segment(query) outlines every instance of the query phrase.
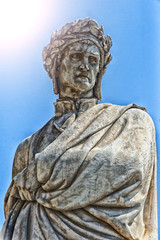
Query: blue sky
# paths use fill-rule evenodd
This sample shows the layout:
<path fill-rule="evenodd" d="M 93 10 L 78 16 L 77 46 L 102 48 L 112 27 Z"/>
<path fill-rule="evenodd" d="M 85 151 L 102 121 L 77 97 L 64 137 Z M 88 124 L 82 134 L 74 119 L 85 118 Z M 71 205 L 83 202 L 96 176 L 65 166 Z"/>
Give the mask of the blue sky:
<path fill-rule="evenodd" d="M 160 75 L 160 71 L 158 67 L 160 64 L 160 34 L 157 29 L 160 29 L 160 1 L 156 0 L 101 0 L 97 1 L 91 0 L 39 0 L 39 2 L 32 0 L 25 8 L 20 4 L 16 6 L 12 6 L 12 15 L 8 13 L 8 9 L 2 5 L 3 17 L 0 22 L 3 27 L 1 33 L 0 52 L 0 81 L 1 85 L 0 92 L 0 154 L 1 158 L 0 165 L 0 229 L 4 221 L 3 208 L 3 198 L 11 180 L 12 163 L 15 151 L 18 145 L 23 139 L 32 134 L 44 125 L 54 114 L 53 103 L 57 97 L 53 94 L 51 81 L 44 70 L 41 53 L 43 48 L 49 41 L 52 32 L 60 28 L 66 23 L 74 20 L 80 18 L 90 17 L 96 20 L 99 24 L 104 26 L 105 34 L 111 36 L 113 43 L 111 50 L 113 56 L 113 60 L 109 65 L 103 78 L 102 87 L 102 102 L 110 102 L 116 104 L 124 105 L 132 103 L 146 107 L 154 122 L 156 127 L 158 159 L 158 201 L 160 202 L 160 170 L 159 158 L 160 152 L 158 148 L 160 144 L 160 97 L 159 99 L 160 85 L 158 79 Z"/>

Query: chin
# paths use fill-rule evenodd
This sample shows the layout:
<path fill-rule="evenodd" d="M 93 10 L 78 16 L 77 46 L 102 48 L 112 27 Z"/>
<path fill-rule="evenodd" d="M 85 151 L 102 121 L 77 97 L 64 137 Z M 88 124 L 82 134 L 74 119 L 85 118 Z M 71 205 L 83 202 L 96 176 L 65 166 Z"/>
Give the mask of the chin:
<path fill-rule="evenodd" d="M 89 91 L 94 87 L 91 86 L 89 86 L 91 85 L 87 83 L 89 82 L 84 82 L 82 83 L 81 81 L 81 84 L 78 84 L 78 87 L 80 91 L 84 93 Z"/>

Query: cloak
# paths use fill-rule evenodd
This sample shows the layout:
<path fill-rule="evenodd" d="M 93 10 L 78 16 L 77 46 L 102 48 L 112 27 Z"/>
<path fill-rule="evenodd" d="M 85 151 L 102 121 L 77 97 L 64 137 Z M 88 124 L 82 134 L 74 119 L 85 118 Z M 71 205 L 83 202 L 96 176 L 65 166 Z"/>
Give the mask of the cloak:
<path fill-rule="evenodd" d="M 19 146 L 16 152 L 13 167 L 13 178 L 5 198 L 5 212 L 6 220 L 2 229 L 1 235 L 1 239 L 8 240 L 34 240 L 38 239 L 45 240 L 116 240 L 124 239 L 133 240 L 158 240 L 157 228 L 156 177 L 156 161 L 155 132 L 153 123 L 149 115 L 141 108 L 133 104 L 126 106 L 121 106 L 102 103 L 89 108 L 77 116 L 74 112 L 54 117 L 41 129 L 30 137 L 24 140 Z"/>

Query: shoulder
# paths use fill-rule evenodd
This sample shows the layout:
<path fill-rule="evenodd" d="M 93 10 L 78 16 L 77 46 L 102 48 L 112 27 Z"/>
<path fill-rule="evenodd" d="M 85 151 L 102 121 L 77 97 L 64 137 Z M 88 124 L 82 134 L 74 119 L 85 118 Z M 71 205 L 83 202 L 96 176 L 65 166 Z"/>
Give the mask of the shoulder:
<path fill-rule="evenodd" d="M 151 125 L 154 126 L 154 124 L 151 117 L 150 116 L 147 112 L 145 108 L 137 105 L 135 104 L 123 105 L 119 105 L 108 103 L 102 103 L 100 104 L 102 109 L 106 109 L 109 113 L 110 115 L 114 115 L 116 119 L 116 115 L 119 119 L 119 117 L 126 117 L 132 121 L 133 123 L 140 122 L 138 123 L 142 122 L 144 123 L 146 122 Z"/>
<path fill-rule="evenodd" d="M 148 127 L 149 126 L 153 128 L 154 128 L 154 124 L 152 119 L 150 115 L 147 113 L 146 109 L 143 108 L 135 105 L 132 105 L 134 106 L 130 108 L 125 112 L 127 113 L 125 113 L 133 124 L 140 124 L 144 126 L 144 127 Z"/>
<path fill-rule="evenodd" d="M 12 170 L 12 179 L 16 174 L 17 176 L 17 173 L 23 170 L 27 165 L 28 157 L 28 153 L 29 147 L 31 140 L 31 136 L 27 138 L 22 141 L 17 148 L 14 158 Z"/>
<path fill-rule="evenodd" d="M 28 166 L 29 162 L 30 162 L 34 159 L 31 159 L 37 151 L 40 151 L 40 149 L 39 149 L 41 145 L 45 145 L 41 142 L 44 142 L 44 138 L 47 137 L 49 138 L 53 129 L 52 129 L 53 127 L 54 117 L 50 119 L 45 125 L 32 135 L 23 140 L 18 146 L 14 157 L 12 171 L 12 178 L 16 175 L 26 167 Z M 54 132 L 53 130 L 53 134 L 54 136 Z"/>
<path fill-rule="evenodd" d="M 110 115 L 120 120 L 125 120 L 129 127 L 140 127 L 147 130 L 147 129 L 155 131 L 155 129 L 153 121 L 149 114 L 147 112 L 145 108 L 137 105 L 136 104 L 122 105 L 107 104 L 103 103 L 102 105 L 106 108 L 108 109 Z"/>
<path fill-rule="evenodd" d="M 122 116 L 122 118 L 125 118 L 126 122 L 127 125 L 126 125 L 128 129 L 138 135 L 139 133 L 139 135 L 144 134 L 142 135 L 147 137 L 145 138 L 151 139 L 155 139 L 155 127 L 152 119 L 148 113 L 147 113 L 145 109 L 135 105 L 129 105 L 127 106 L 131 106 L 126 110 Z"/>

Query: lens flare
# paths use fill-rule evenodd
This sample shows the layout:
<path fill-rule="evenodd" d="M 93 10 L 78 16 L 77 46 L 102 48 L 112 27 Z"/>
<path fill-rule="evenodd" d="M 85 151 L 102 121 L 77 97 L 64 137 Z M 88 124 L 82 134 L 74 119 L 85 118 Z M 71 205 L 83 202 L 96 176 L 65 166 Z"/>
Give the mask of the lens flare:
<path fill-rule="evenodd" d="M 35 32 L 39 32 L 41 26 L 45 20 L 44 20 L 47 16 L 47 12 L 49 9 L 49 5 L 47 5 L 45 0 L 0 0 L 0 49 L 4 50 L 5 49 L 16 47 L 20 44 L 25 41 L 32 36 Z"/>

